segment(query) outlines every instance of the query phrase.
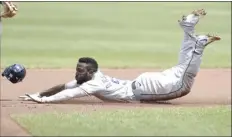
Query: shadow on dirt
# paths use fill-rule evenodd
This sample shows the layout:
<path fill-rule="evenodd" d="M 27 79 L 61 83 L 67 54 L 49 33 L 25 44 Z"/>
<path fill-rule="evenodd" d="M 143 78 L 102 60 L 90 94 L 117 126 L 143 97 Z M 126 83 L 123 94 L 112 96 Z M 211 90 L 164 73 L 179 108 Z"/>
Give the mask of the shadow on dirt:
<path fill-rule="evenodd" d="M 79 105 L 77 104 L 82 105 L 118 105 L 122 106 L 122 105 L 126 106 L 129 105 L 129 106 L 137 104 L 138 105 L 149 105 L 147 104 L 152 105 L 176 105 L 169 102 L 138 102 L 140 101 L 136 102 L 129 102 L 131 103 L 125 102 L 104 102 L 100 100 L 84 100 L 78 99 L 75 99 L 66 101 L 61 102 L 51 103 L 45 103 L 48 104 L 52 104 L 69 105 Z M 24 101 L 20 99 L 0 99 L 1 102 L 19 102 L 25 104 L 37 104 L 36 102 L 30 101 Z M 43 103 L 38 103 L 41 104 Z"/>
<path fill-rule="evenodd" d="M 53 104 L 68 105 L 79 105 L 77 104 L 82 105 L 97 105 L 112 106 L 141 106 L 150 105 L 150 106 L 154 105 L 158 106 L 156 105 L 176 105 L 169 102 L 145 102 L 147 103 L 143 102 L 129 102 L 131 103 L 123 102 L 105 102 L 98 100 L 83 100 L 73 99 L 75 100 L 63 101 L 65 102 L 50 103 L 48 104 Z"/>
<path fill-rule="evenodd" d="M 92 100 L 78 99 L 74 99 L 72 100 L 65 101 L 61 102 L 51 103 L 45 103 L 47 104 L 51 104 L 68 105 L 96 105 L 113 106 L 160 106 L 183 106 L 188 105 L 186 106 L 191 106 L 198 105 L 196 106 L 214 105 L 231 105 L 231 102 L 225 102 L 227 101 L 222 102 L 222 101 L 217 102 L 217 101 L 208 102 L 194 101 L 196 102 L 180 100 L 164 101 L 154 102 L 156 101 L 144 102 L 129 102 L 131 103 L 123 102 L 104 102 L 100 100 Z M 31 101 L 25 101 L 18 99 L 0 99 L 1 103 L 6 102 L 29 104 L 41 104 L 43 103 L 38 103 Z"/>

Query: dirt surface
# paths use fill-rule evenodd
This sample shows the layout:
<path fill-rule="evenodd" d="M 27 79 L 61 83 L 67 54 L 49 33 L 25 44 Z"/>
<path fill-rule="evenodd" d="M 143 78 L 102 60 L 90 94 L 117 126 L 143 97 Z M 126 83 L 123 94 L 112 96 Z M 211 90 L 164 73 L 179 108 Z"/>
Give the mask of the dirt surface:
<path fill-rule="evenodd" d="M 97 99 L 93 97 L 84 98 L 80 99 L 75 99 L 67 102 L 63 104 L 37 104 L 32 102 L 19 100 L 17 96 L 23 95 L 26 93 L 34 93 L 58 84 L 70 81 L 74 76 L 74 70 L 65 70 L 27 70 L 27 76 L 23 82 L 19 84 L 12 84 L 2 77 L 1 80 L 1 136 L 24 136 L 29 135 L 26 130 L 21 127 L 10 118 L 10 114 L 29 113 L 34 113 L 48 111 L 71 111 L 75 110 L 82 111 L 99 111 L 104 108 L 111 109 L 123 108 L 146 107 L 161 107 L 194 106 L 223 105 L 231 105 L 231 69 L 214 69 L 200 70 L 193 87 L 192 91 L 186 96 L 179 99 L 174 100 L 170 101 L 165 104 L 143 104 L 137 103 L 123 104 L 117 103 L 104 103 Z M 106 69 L 102 70 L 105 74 L 119 78 L 126 79 L 132 79 L 138 76 L 140 73 L 150 71 L 159 71 L 161 70 L 143 69 L 114 69 Z"/>

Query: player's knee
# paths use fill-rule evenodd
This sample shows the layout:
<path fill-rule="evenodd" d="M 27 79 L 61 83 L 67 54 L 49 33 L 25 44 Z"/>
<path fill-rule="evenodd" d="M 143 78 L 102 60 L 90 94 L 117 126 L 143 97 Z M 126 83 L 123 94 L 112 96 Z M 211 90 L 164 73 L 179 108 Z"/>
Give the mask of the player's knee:
<path fill-rule="evenodd" d="M 185 96 L 190 93 L 191 89 L 184 89 L 181 93 L 180 97 Z"/>
<path fill-rule="evenodd" d="M 192 82 L 188 82 L 184 83 L 181 94 L 181 96 L 184 96 L 190 93 L 192 85 Z"/>
<path fill-rule="evenodd" d="M 194 82 L 194 79 L 195 75 L 191 74 L 189 74 L 187 73 L 184 79 L 183 87 L 182 88 L 183 94 L 185 94 L 185 95 L 189 93 L 191 90 L 192 86 Z"/>

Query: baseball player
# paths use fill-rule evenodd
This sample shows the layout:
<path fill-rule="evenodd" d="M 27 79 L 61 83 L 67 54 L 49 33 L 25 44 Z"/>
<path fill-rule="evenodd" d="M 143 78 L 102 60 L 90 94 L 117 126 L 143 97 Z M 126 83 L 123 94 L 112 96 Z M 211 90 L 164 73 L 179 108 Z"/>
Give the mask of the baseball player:
<path fill-rule="evenodd" d="M 199 70 L 203 53 L 206 46 L 215 41 L 220 40 L 220 37 L 208 35 L 197 35 L 194 33 L 194 29 L 200 18 L 206 15 L 206 13 L 204 9 L 194 11 L 187 16 L 183 16 L 181 20 L 178 21 L 180 26 L 184 33 L 184 37 L 182 43 L 179 55 L 179 61 L 177 65 L 169 69 L 165 70 L 161 72 L 147 72 L 143 73 L 133 80 L 121 80 L 105 75 L 99 70 L 97 61 L 93 58 L 87 57 L 80 58 L 77 64 L 76 69 L 75 80 L 69 82 L 65 84 L 58 85 L 51 88 L 42 92 L 33 94 L 25 94 L 25 96 L 21 96 L 26 100 L 30 100 L 35 102 L 42 103 L 58 102 L 68 100 L 74 98 L 78 98 L 86 96 L 94 96 L 104 101 L 117 101 L 122 102 L 145 101 L 162 101 L 174 99 L 182 97 L 186 95 L 190 92 L 194 82 L 194 80 Z"/>

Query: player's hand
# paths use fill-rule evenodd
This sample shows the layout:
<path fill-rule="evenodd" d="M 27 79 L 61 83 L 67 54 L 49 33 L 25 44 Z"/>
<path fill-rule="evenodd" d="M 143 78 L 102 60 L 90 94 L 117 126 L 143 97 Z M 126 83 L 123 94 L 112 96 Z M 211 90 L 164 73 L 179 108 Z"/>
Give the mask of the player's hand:
<path fill-rule="evenodd" d="M 20 99 L 24 101 L 33 101 L 33 100 L 25 95 L 21 95 L 23 96 L 19 96 Z"/>
<path fill-rule="evenodd" d="M 35 101 L 30 97 L 28 97 L 29 94 L 27 93 L 24 95 L 18 97 L 24 101 Z M 40 98 L 41 98 L 40 94 L 38 93 L 34 93 L 36 94 L 30 94 L 31 97 L 32 95 L 33 97 L 36 96 Z"/>
<path fill-rule="evenodd" d="M 3 13 L 2 11 L 0 17 L 6 18 L 10 18 L 16 15 L 18 10 L 18 9 L 15 4 L 14 4 L 11 2 L 7 1 L 3 1 L 2 3 L 3 9 Z"/>
<path fill-rule="evenodd" d="M 31 99 L 31 101 L 33 101 L 39 103 L 45 103 L 42 98 L 43 97 L 41 97 L 36 94 L 26 94 L 24 95 Z"/>

